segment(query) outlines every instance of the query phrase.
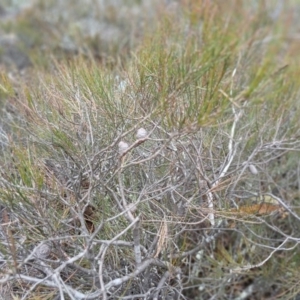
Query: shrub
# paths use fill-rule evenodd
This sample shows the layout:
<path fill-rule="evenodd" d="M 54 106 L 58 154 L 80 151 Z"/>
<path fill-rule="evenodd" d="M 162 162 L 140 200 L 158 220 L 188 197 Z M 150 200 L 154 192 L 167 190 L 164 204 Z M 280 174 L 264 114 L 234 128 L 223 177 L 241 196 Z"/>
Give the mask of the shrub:
<path fill-rule="evenodd" d="M 227 6 L 222 1 L 191 3 L 182 2 L 174 12 L 161 11 L 161 21 L 155 30 L 145 33 L 133 55 L 120 67 L 78 57 L 69 62 L 52 60 L 52 71 L 35 69 L 35 78 L 19 89 L 19 97 L 10 99 L 18 118 L 11 125 L 10 141 L 4 148 L 1 163 L 1 233 L 0 250 L 2 269 L 1 288 L 22 299 L 37 297 L 82 299 L 260 299 L 269 297 L 289 299 L 299 293 L 298 283 L 299 175 L 299 123 L 297 66 L 291 66 L 284 47 L 286 36 L 277 34 L 280 28 L 284 28 L 284 14 L 273 18 L 266 8 L 238 2 Z"/>

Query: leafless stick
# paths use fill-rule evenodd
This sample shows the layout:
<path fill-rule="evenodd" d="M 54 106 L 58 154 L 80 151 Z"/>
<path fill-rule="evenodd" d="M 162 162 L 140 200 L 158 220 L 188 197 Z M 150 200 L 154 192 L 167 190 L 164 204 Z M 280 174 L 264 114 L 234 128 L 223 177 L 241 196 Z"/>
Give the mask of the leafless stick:
<path fill-rule="evenodd" d="M 167 270 L 160 280 L 157 286 L 155 294 L 153 296 L 153 300 L 158 300 L 158 298 L 160 291 L 162 288 L 167 279 L 170 277 L 170 272 L 168 271 Z"/>

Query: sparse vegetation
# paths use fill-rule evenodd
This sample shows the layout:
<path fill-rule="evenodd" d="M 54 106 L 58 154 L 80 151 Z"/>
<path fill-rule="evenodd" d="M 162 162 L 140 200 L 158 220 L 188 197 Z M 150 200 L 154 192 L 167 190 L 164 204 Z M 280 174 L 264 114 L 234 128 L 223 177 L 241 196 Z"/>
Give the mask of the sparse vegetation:
<path fill-rule="evenodd" d="M 1 111 L 0 134 L 1 153 L 0 200 L 0 296 L 4 299 L 262 299 L 297 299 L 300 294 L 299 282 L 300 174 L 299 154 L 300 148 L 299 75 L 299 42 L 296 36 L 300 6 L 297 1 L 274 2 L 270 1 L 170 1 L 166 4 L 156 1 L 102 1 L 92 1 L 71 6 L 71 1 L 39 1 L 14 17 L 3 21 L 3 33 L 7 39 L 1 49 L 0 103 Z M 8 45 L 18 45 L 19 53 L 31 63 L 13 66 Z M 102 29 L 91 34 L 82 29 L 83 24 Z M 66 41 L 72 44 L 71 49 L 65 46 Z"/>

